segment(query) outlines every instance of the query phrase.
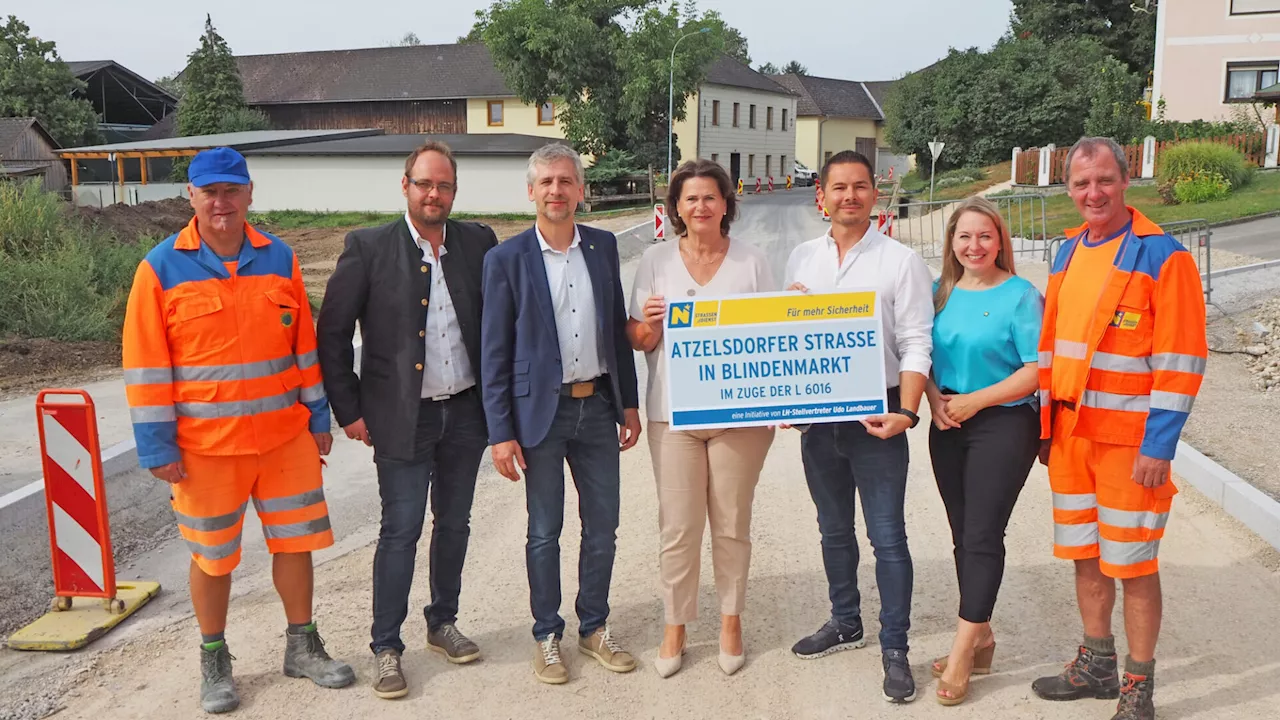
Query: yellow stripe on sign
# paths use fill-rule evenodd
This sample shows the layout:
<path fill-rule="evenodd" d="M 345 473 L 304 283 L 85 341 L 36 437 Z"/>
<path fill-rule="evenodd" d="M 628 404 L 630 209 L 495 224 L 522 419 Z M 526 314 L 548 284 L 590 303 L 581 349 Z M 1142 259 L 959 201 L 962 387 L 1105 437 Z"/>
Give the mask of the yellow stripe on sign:
<path fill-rule="evenodd" d="M 719 314 L 719 325 L 723 326 L 831 319 L 862 318 L 874 317 L 875 311 L 875 292 L 854 292 L 850 293 L 731 299 L 723 302 Z"/>
<path fill-rule="evenodd" d="M 718 301 L 701 301 L 695 303 L 694 310 L 693 327 L 713 327 L 717 325 L 719 308 L 720 304 Z"/>

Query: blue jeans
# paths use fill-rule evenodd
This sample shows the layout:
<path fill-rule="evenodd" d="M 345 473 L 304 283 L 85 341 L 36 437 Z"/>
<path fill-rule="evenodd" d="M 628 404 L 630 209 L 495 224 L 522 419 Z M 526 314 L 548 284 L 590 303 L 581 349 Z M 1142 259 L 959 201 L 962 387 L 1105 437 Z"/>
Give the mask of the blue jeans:
<path fill-rule="evenodd" d="M 564 464 L 567 459 L 579 496 L 579 510 L 582 527 L 578 576 L 578 593 L 575 607 L 579 622 L 579 636 L 587 636 L 606 623 L 609 613 L 608 599 L 615 553 L 620 507 L 620 478 L 618 428 L 613 407 L 608 397 L 598 394 L 580 400 L 561 395 L 553 423 L 545 439 L 535 447 L 523 448 L 528 518 L 526 554 L 534 637 L 540 640 L 552 634 L 562 638 L 566 624 L 559 613 L 561 603 L 560 540 L 564 516 L 565 494 Z"/>
<path fill-rule="evenodd" d="M 433 520 L 429 554 L 430 605 L 423 609 L 430 630 L 456 621 L 461 587 L 461 578 L 470 532 L 469 521 L 479 465 L 487 445 L 487 428 L 478 390 L 473 388 L 444 401 L 422 400 L 418 417 L 412 461 L 377 460 L 377 469 L 382 508 L 381 526 L 373 564 L 373 615 L 371 648 L 375 654 L 384 648 L 404 652 L 399 630 L 407 615 L 418 544 L 424 525 L 429 495 Z"/>
<path fill-rule="evenodd" d="M 868 434 L 860 422 L 813 424 L 802 437 L 802 455 L 807 483 L 817 511 L 824 565 L 828 582 L 833 618 L 847 625 L 861 625 L 860 594 L 857 585 L 859 550 L 855 534 L 855 493 L 860 494 L 867 531 L 876 559 L 876 576 L 881 602 L 879 642 L 882 650 L 907 649 L 913 581 L 913 567 L 907 543 L 904 508 L 908 463 L 908 442 L 905 433 L 884 441 Z M 890 391 L 890 407 L 897 407 L 895 391 Z"/>

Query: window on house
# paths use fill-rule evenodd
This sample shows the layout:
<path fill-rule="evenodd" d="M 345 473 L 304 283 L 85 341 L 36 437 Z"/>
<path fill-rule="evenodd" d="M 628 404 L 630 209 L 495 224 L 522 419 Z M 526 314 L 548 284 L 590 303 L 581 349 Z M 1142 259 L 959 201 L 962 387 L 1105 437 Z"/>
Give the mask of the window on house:
<path fill-rule="evenodd" d="M 740 109 L 740 104 L 735 102 L 733 105 L 732 127 L 739 127 Z"/>
<path fill-rule="evenodd" d="M 754 154 L 749 154 L 748 159 L 748 170 L 747 177 L 755 177 L 754 166 Z"/>
<path fill-rule="evenodd" d="M 787 129 L 788 111 L 785 107 L 781 112 L 781 130 L 785 132 Z"/>
<path fill-rule="evenodd" d="M 756 129 L 756 105 L 751 104 L 749 108 L 749 129 Z"/>
<path fill-rule="evenodd" d="M 712 100 L 712 126 L 720 126 L 720 100 Z"/>
<path fill-rule="evenodd" d="M 766 130 L 773 130 L 773 107 L 768 107 L 766 111 Z"/>
<path fill-rule="evenodd" d="M 1227 85 L 1225 102 L 1251 102 L 1255 92 L 1275 84 L 1280 73 L 1280 61 L 1263 62 L 1229 63 L 1227 67 Z"/>
<path fill-rule="evenodd" d="M 553 102 L 546 102 L 540 108 L 538 125 L 549 126 L 555 124 L 555 111 Z"/>
<path fill-rule="evenodd" d="M 1231 0 L 1231 9 L 1230 11 L 1232 15 L 1242 15 L 1272 13 L 1280 13 L 1280 0 Z"/>
<path fill-rule="evenodd" d="M 488 101 L 488 126 L 502 126 L 504 123 L 504 101 Z"/>
<path fill-rule="evenodd" d="M 714 152 L 711 156 L 711 161 L 718 164 L 719 160 L 718 159 L 718 154 Z"/>
<path fill-rule="evenodd" d="M 787 166 L 787 155 L 780 155 L 779 164 L 779 173 L 784 176 L 792 174 L 792 169 Z"/>
<path fill-rule="evenodd" d="M 824 164 L 826 163 L 825 162 L 829 161 L 832 156 L 832 151 L 826 151 L 824 154 Z"/>
<path fill-rule="evenodd" d="M 766 155 L 765 166 L 765 177 L 772 177 L 772 155 Z"/>

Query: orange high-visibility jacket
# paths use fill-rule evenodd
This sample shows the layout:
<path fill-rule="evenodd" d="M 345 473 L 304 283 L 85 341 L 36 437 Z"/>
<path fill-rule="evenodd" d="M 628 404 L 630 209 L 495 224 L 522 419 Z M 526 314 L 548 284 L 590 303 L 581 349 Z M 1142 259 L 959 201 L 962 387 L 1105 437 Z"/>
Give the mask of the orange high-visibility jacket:
<path fill-rule="evenodd" d="M 1078 413 L 1073 435 L 1105 443 L 1140 447 L 1141 454 L 1158 459 L 1173 459 L 1179 437 L 1202 381 L 1207 359 L 1206 314 L 1201 278 L 1194 259 L 1184 246 L 1131 206 L 1132 226 L 1117 249 L 1115 262 L 1102 286 L 1101 297 L 1063 297 L 1060 291 L 1073 254 L 1084 236 L 1087 225 L 1067 231 L 1068 238 L 1055 258 L 1047 289 L 1043 328 L 1039 346 L 1039 370 L 1042 438 L 1050 438 L 1053 400 L 1075 401 Z M 1091 313 L 1092 319 L 1085 343 L 1055 337 L 1058 312 Z M 1051 397 L 1054 362 L 1081 363 L 1071 398 Z"/>
<path fill-rule="evenodd" d="M 140 465 L 149 468 L 179 461 L 180 449 L 207 455 L 261 454 L 275 448 L 307 429 L 314 433 L 330 431 L 330 417 L 317 358 L 314 324 L 299 265 L 291 248 L 278 238 L 245 226 L 246 238 L 233 271 L 199 238 L 194 218 L 188 226 L 150 251 L 135 273 L 123 330 L 124 377 Z"/>

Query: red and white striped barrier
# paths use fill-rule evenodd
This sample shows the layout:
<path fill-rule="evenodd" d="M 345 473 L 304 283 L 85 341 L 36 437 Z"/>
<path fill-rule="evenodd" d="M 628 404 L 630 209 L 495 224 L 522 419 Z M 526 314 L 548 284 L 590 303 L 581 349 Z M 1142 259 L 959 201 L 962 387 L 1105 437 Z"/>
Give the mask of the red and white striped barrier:
<path fill-rule="evenodd" d="M 762 181 L 761 177 L 757 176 L 757 180 L 756 184 L 755 193 L 757 194 L 761 193 Z"/>
<path fill-rule="evenodd" d="M 665 234 L 665 205 L 660 203 L 654 205 L 654 241 L 660 241 L 664 240 Z"/>
<path fill-rule="evenodd" d="M 91 397 L 82 390 L 44 390 L 38 394 L 36 401 L 56 597 L 55 604 L 69 606 L 69 598 L 76 597 L 115 598 L 117 589 L 95 411 Z M 47 402 L 49 396 L 79 396 L 83 402 Z"/>
<path fill-rule="evenodd" d="M 889 237 L 893 237 L 894 227 L 894 214 L 881 211 L 878 216 L 877 230 Z"/>
<path fill-rule="evenodd" d="M 774 180 L 772 176 L 768 176 L 768 192 L 774 192 Z"/>

